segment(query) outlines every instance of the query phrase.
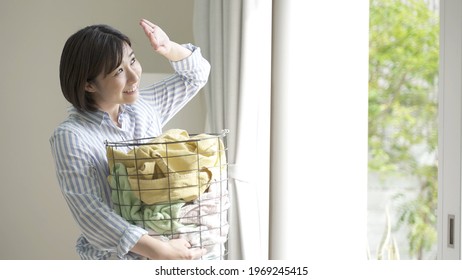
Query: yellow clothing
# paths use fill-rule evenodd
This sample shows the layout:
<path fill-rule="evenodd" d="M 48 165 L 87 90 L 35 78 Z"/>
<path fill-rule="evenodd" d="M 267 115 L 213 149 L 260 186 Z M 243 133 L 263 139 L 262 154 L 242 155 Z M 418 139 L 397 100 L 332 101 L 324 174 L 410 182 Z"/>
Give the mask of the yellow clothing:
<path fill-rule="evenodd" d="M 191 137 L 185 130 L 172 129 L 167 131 L 149 143 L 138 145 L 127 153 L 117 150 L 113 147 L 107 147 L 107 156 L 111 174 L 116 163 L 121 163 L 127 168 L 128 178 L 133 192 L 143 203 L 152 204 L 163 202 L 183 200 L 187 202 L 196 199 L 206 190 L 217 171 L 224 167 L 226 162 L 224 146 L 220 137 L 212 137 L 211 135 L 203 134 Z M 112 175 L 108 175 L 110 181 Z"/>

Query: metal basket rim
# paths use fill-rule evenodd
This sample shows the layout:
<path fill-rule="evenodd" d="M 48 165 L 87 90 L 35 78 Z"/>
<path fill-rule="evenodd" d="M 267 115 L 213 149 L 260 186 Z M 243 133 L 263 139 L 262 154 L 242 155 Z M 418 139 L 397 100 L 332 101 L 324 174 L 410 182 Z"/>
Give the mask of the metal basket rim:
<path fill-rule="evenodd" d="M 132 139 L 128 140 L 118 141 L 111 141 L 105 140 L 106 147 L 136 146 L 147 145 L 162 145 L 182 143 L 191 142 L 198 142 L 204 140 L 219 138 L 224 138 L 229 132 L 228 128 L 219 133 L 201 133 L 189 134 L 190 137 L 194 137 L 200 135 L 204 135 L 204 137 L 202 138 L 182 140 L 172 141 L 165 141 L 157 142 L 153 141 L 145 142 L 151 140 L 158 138 L 159 137 L 149 137 Z"/>

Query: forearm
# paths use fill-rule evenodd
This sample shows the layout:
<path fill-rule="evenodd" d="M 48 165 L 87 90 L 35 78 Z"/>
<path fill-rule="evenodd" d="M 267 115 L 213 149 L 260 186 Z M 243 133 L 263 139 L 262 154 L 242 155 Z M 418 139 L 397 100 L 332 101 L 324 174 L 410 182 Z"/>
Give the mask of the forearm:
<path fill-rule="evenodd" d="M 164 54 L 164 57 L 171 61 L 175 62 L 178 61 L 182 60 L 188 57 L 192 54 L 192 51 L 181 45 L 177 43 L 173 42 L 171 42 L 171 47 L 168 53 Z"/>
<path fill-rule="evenodd" d="M 152 237 L 146 234 L 147 235 L 143 235 L 131 250 L 133 252 L 149 259 L 156 259 L 158 260 L 163 259 L 167 259 L 166 255 L 168 254 L 168 243 Z"/>

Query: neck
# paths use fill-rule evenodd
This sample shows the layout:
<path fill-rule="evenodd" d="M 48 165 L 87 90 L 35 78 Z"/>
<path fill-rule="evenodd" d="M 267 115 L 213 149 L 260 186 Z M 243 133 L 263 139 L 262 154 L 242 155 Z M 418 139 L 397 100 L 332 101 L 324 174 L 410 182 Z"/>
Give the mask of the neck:
<path fill-rule="evenodd" d="M 121 126 L 118 121 L 118 117 L 120 112 L 120 105 L 117 105 L 117 106 L 110 108 L 100 108 L 100 109 L 108 114 L 112 121 L 116 126 L 121 127 Z"/>

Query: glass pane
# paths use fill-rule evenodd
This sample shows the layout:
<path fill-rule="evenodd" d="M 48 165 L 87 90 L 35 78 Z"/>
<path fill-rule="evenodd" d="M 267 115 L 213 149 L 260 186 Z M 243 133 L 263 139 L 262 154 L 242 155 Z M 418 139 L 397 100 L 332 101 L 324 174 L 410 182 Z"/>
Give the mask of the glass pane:
<path fill-rule="evenodd" d="M 439 2 L 418 0 L 370 0 L 369 91 L 369 155 L 367 240 L 369 249 L 368 253 L 369 259 L 436 259 L 437 232 L 436 228 L 437 216 L 437 139 L 437 88 L 439 60 Z"/>

